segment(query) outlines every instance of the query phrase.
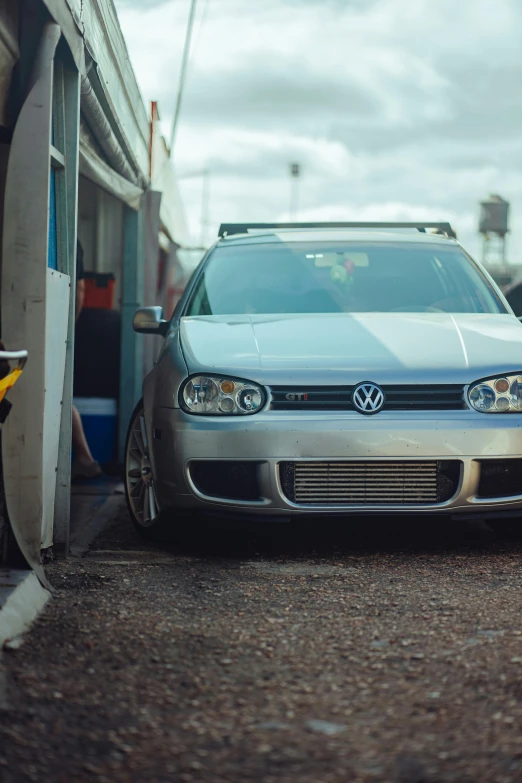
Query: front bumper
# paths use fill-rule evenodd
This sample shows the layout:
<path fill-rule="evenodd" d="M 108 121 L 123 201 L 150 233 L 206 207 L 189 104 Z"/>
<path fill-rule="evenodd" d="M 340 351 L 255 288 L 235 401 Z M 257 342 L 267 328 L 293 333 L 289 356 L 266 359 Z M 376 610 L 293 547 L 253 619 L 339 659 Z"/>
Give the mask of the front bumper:
<path fill-rule="evenodd" d="M 232 418 L 191 416 L 178 409 L 154 408 L 150 420 L 149 442 L 153 444 L 151 457 L 157 497 L 161 508 L 179 507 L 189 509 L 242 511 L 250 514 L 271 515 L 362 513 L 412 513 L 473 514 L 522 510 L 522 495 L 491 498 L 477 497 L 480 474 L 480 459 L 522 457 L 522 414 L 486 415 L 471 411 L 429 412 L 424 413 L 401 411 L 365 416 L 356 413 L 288 412 L 267 411 L 250 417 Z M 279 462 L 306 460 L 323 461 L 373 460 L 440 460 L 457 459 L 462 462 L 461 480 L 455 495 L 448 501 L 431 505 L 302 506 L 289 501 L 283 493 L 279 475 Z M 189 467 L 192 460 L 252 460 L 258 462 L 261 498 L 253 502 L 206 496 L 199 492 L 191 480 Z"/>

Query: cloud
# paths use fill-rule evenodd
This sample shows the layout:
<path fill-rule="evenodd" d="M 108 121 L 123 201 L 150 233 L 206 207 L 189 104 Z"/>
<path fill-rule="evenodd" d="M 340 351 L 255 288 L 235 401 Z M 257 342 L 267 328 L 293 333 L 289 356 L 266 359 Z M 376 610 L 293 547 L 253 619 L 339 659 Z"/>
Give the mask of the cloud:
<path fill-rule="evenodd" d="M 522 74 L 522 10 L 519 0 L 299 0 L 264 0 L 256 5 L 239 0 L 199 0 L 189 70 L 175 156 L 179 173 L 211 168 L 211 215 L 213 228 L 223 219 L 274 219 L 288 211 L 290 187 L 288 164 L 294 160 L 302 163 L 301 210 L 307 218 L 340 215 L 404 216 L 408 214 L 458 221 L 459 234 L 473 251 L 477 249 L 478 201 L 495 191 L 512 201 L 512 260 L 522 260 L 522 226 L 517 223 L 518 206 L 522 207 L 522 104 L 518 98 Z M 117 7 L 143 97 L 158 100 L 166 131 L 172 118 L 189 5 L 188 0 L 117 0 Z M 199 234 L 201 182 L 197 178 L 181 182 L 192 226 Z"/>
<path fill-rule="evenodd" d="M 315 127 L 323 127 L 340 116 L 355 116 L 364 120 L 377 119 L 380 107 L 377 99 L 354 80 L 338 78 L 334 80 L 325 73 L 316 73 L 310 64 L 300 69 L 301 79 L 295 80 L 295 63 L 272 60 L 269 64 L 259 58 L 238 73 L 233 69 L 212 73 L 206 78 L 193 78 L 193 86 L 186 105 L 187 117 L 191 123 L 207 125 L 210 119 L 224 126 L 254 129 L 264 128 L 268 130 L 294 128 L 314 133 Z"/>
<path fill-rule="evenodd" d="M 133 8 L 142 10 L 147 10 L 161 6 L 167 4 L 171 0 L 118 0 L 117 7 L 122 11 Z"/>

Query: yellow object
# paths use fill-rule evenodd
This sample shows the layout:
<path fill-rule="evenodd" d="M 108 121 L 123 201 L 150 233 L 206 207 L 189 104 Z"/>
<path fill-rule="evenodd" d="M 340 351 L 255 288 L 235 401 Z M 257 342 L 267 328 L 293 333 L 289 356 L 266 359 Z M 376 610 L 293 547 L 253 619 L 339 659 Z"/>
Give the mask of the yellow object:
<path fill-rule="evenodd" d="M 228 380 L 224 380 L 221 384 L 221 388 L 222 392 L 226 394 L 230 394 L 234 391 L 235 387 L 235 385 L 232 381 Z"/>
<path fill-rule="evenodd" d="M 6 394 L 16 383 L 23 371 L 20 367 L 13 369 L 7 376 L 0 380 L 0 402 L 3 400 Z"/>

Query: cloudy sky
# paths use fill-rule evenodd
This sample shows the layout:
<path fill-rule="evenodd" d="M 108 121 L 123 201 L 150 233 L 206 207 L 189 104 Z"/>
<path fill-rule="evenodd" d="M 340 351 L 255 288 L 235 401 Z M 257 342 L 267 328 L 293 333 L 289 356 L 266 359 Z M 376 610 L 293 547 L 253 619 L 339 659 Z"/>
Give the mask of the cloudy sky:
<path fill-rule="evenodd" d="M 522 2 L 516 0 L 238 0 L 199 0 L 184 102 L 174 156 L 191 230 L 200 237 L 202 177 L 184 178 L 207 168 L 210 172 L 210 220 L 206 241 L 212 240 L 221 221 L 264 221 L 288 219 L 290 204 L 289 163 L 298 161 L 302 167 L 298 219 L 339 220 L 378 220 L 450 219 L 466 247 L 478 254 L 478 201 L 496 192 L 511 202 L 510 260 L 522 262 Z M 166 132 L 173 114 L 189 0 L 115 0 L 143 98 L 158 100 Z"/>

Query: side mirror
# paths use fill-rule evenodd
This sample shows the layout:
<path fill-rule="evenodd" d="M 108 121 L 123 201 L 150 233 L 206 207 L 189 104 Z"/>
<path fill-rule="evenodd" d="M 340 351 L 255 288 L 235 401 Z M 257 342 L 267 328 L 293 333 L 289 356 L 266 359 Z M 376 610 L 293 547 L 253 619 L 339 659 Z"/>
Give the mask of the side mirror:
<path fill-rule="evenodd" d="M 133 319 L 133 330 L 139 333 L 165 335 L 168 329 L 168 321 L 163 320 L 163 311 L 161 307 L 156 306 L 137 309 Z"/>

